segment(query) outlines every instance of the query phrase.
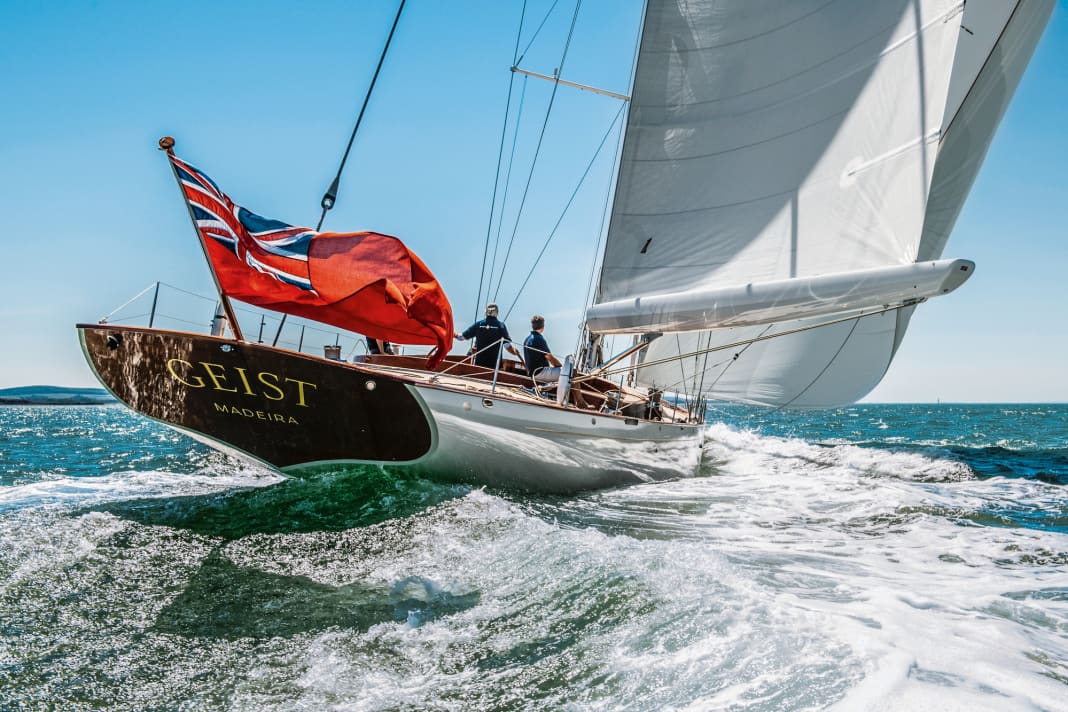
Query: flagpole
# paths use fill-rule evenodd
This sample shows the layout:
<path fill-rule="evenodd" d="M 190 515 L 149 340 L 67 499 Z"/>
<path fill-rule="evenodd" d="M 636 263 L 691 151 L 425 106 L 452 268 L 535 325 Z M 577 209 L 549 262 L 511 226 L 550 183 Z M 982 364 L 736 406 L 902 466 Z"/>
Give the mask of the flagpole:
<path fill-rule="evenodd" d="M 198 227 L 192 209 L 187 198 L 173 161 L 169 159 L 174 156 L 173 148 L 175 144 L 175 139 L 167 135 L 159 139 L 159 149 L 168 153 L 168 163 L 181 193 L 190 219 L 217 289 L 225 314 L 235 338 L 239 341 L 244 341 L 243 335 L 229 299 L 223 290 L 206 245 Z"/>

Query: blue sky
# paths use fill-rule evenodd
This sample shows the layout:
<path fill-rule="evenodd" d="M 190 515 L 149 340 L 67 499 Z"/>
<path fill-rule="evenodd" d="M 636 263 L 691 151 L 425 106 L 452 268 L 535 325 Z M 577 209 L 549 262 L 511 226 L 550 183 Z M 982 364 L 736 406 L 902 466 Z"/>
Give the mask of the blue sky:
<path fill-rule="evenodd" d="M 6 336 L 0 347 L 0 387 L 45 383 L 76 386 L 96 384 L 78 349 L 74 323 L 98 320 L 156 280 L 207 296 L 213 291 L 210 278 L 156 139 L 166 133 L 178 138 L 178 153 L 209 173 L 240 205 L 287 222 L 314 225 L 321 195 L 333 175 L 397 5 L 393 1 L 294 3 L 0 2 L 0 84 L 4 89 L 0 158 L 5 260 L 1 307 Z M 1058 6 L 1000 129 L 944 255 L 976 260 L 976 274 L 963 289 L 920 307 L 892 369 L 869 401 L 1068 401 L 1068 283 L 1063 276 L 1068 260 L 1068 7 Z M 337 207 L 327 218 L 325 229 L 383 231 L 403 238 L 435 271 L 451 299 L 461 328 L 474 317 L 491 191 L 520 3 L 409 1 L 344 176 Z M 620 106 L 611 98 L 561 89 L 498 299 L 506 308 Z M 610 173 L 611 143 L 591 171 L 509 321 L 514 335 L 524 334 L 527 314 L 538 311 L 549 317 L 547 335 L 556 352 L 568 352 L 574 343 Z M 563 74 L 572 80 L 626 93 L 641 1 L 585 0 Z M 521 65 L 549 75 L 557 65 L 572 7 L 561 1 Z M 529 159 L 552 85 L 527 81 L 518 165 Z M 530 0 L 524 43 L 553 2 Z"/>

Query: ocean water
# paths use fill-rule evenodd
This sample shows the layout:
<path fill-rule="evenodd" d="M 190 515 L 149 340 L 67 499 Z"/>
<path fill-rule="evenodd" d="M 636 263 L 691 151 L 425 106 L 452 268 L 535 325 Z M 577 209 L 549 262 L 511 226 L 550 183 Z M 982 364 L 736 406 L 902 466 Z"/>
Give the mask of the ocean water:
<path fill-rule="evenodd" d="M 231 460 L 119 406 L 0 408 L 0 709 L 29 710 L 825 710 L 1068 710 L 1068 405 L 865 405 L 818 413 L 789 413 L 730 407 L 711 411 L 702 477 L 566 497 L 541 497 L 391 477 L 372 467 L 292 481 Z"/>

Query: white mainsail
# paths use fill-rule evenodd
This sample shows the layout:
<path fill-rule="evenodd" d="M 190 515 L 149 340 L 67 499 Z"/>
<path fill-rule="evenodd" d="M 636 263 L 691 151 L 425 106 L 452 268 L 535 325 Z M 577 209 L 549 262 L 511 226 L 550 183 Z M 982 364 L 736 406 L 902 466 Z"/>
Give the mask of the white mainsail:
<path fill-rule="evenodd" d="M 608 312 L 641 332 L 643 317 L 626 302 L 660 304 L 653 311 L 659 325 L 678 330 L 653 341 L 642 357 L 639 381 L 670 390 L 773 405 L 820 406 L 853 402 L 878 384 L 900 342 L 914 307 L 820 327 L 835 304 L 796 313 L 768 311 L 764 320 L 737 314 L 717 323 L 714 311 L 693 319 L 699 299 L 753 291 L 764 295 L 754 305 L 782 304 L 830 274 L 836 280 L 938 259 L 999 121 L 1051 13 L 1054 0 L 964 3 L 957 0 L 648 0 L 610 228 L 592 315 Z M 668 357 L 807 326 L 818 327 L 744 347 L 666 362 Z M 914 301 L 876 292 L 867 295 L 872 304 L 910 304 Z M 845 300 L 836 314 L 859 313 L 858 302 Z M 764 325 L 696 331 L 691 330 L 760 322 Z M 689 314 L 671 313 L 674 304 L 687 307 Z"/>

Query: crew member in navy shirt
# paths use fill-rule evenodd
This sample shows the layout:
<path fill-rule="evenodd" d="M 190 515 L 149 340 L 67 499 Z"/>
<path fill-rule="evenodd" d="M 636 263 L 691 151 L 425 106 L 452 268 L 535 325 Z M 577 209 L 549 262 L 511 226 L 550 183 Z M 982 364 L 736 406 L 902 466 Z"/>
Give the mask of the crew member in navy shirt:
<path fill-rule="evenodd" d="M 369 355 L 394 355 L 394 351 L 390 342 L 372 338 L 368 336 L 366 339 L 367 350 Z"/>
<path fill-rule="evenodd" d="M 545 323 L 544 317 L 540 315 L 534 315 L 531 320 L 531 332 L 524 342 L 524 358 L 528 374 L 532 377 L 539 371 L 550 366 L 558 367 L 562 364 L 552 353 L 543 334 Z"/>
<path fill-rule="evenodd" d="M 494 302 L 486 305 L 485 318 L 473 324 L 460 334 L 456 334 L 455 338 L 461 341 L 474 338 L 475 353 L 474 360 L 476 365 L 491 369 L 496 367 L 501 344 L 505 343 L 508 351 L 519 358 L 519 352 L 510 344 L 510 338 L 505 324 L 498 319 L 498 307 Z"/>

